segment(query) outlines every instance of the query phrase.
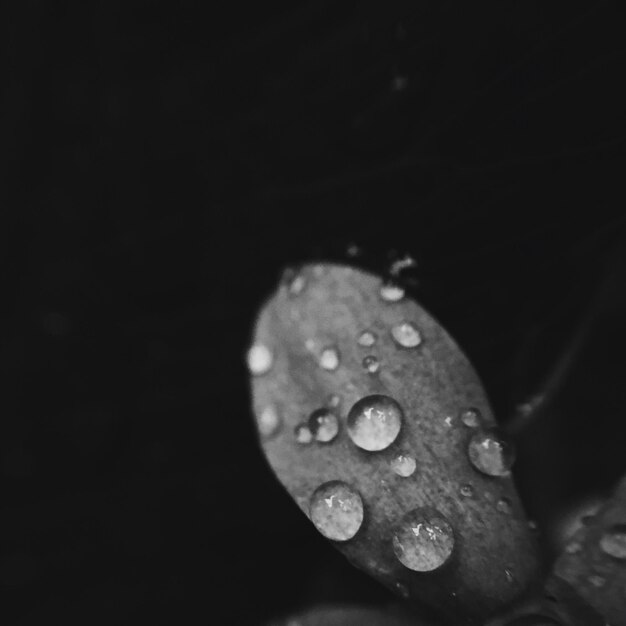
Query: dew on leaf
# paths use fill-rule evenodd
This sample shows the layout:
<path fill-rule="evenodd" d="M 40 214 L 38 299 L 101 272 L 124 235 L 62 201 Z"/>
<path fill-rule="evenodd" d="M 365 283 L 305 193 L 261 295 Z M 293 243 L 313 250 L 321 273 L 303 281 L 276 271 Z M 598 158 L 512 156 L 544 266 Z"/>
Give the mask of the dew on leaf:
<path fill-rule="evenodd" d="M 392 542 L 394 553 L 401 563 L 409 569 L 419 572 L 428 572 L 438 569 L 448 561 L 452 554 L 455 543 L 454 533 L 452 527 L 446 518 L 439 511 L 424 509 L 415 509 L 404 517 L 394 531 Z"/>
<path fill-rule="evenodd" d="M 327 538 L 336 541 L 346 541 L 354 537 L 360 528 L 363 521 L 364 511 L 361 497 L 353 488 L 341 481 L 330 481 L 317 488 L 311 497 L 309 515 L 311 520 L 321 534 Z"/>
<path fill-rule="evenodd" d="M 347 419 L 347 426 L 348 434 L 352 440 L 359 448 L 369 451 L 377 451 L 385 449 L 394 442 L 400 431 L 403 418 L 403 411 L 399 404 L 390 397 L 382 395 L 371 395 L 363 398 L 355 403 L 349 411 Z"/>
<path fill-rule="evenodd" d="M 331 441 L 337 436 L 339 428 L 339 423 L 335 414 L 326 408 L 322 408 L 314 411 L 310 416 L 308 422 L 308 426 L 312 436 L 316 441 L 325 443 Z"/>
<path fill-rule="evenodd" d="M 405 321 L 392 327 L 391 332 L 394 341 L 400 346 L 406 348 L 414 348 L 418 346 L 422 343 L 422 338 L 420 333 L 416 327 L 410 322 Z"/>
<path fill-rule="evenodd" d="M 272 368 L 273 362 L 273 357 L 272 353 L 268 347 L 262 344 L 254 344 L 249 350 L 247 354 L 247 362 L 249 370 L 255 376 L 266 374 Z"/>
<path fill-rule="evenodd" d="M 508 442 L 494 429 L 488 429 L 476 433 L 471 439 L 468 446 L 468 456 L 473 466 L 482 473 L 491 476 L 504 476 L 508 475 L 515 459 L 515 452 L 512 444 Z"/>
<path fill-rule="evenodd" d="M 391 461 L 390 465 L 392 470 L 398 475 L 402 477 L 409 477 L 415 472 L 416 468 L 416 462 L 414 458 L 410 456 L 401 454 L 396 457 Z"/>

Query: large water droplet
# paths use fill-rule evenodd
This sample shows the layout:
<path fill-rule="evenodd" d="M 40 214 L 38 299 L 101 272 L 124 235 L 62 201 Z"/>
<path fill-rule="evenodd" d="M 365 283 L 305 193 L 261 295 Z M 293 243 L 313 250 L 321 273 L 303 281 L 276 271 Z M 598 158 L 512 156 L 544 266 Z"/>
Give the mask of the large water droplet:
<path fill-rule="evenodd" d="M 261 412 L 258 418 L 258 426 L 260 434 L 265 437 L 270 437 L 278 431 L 281 421 L 278 411 L 273 405 L 267 405 Z"/>
<path fill-rule="evenodd" d="M 380 363 L 376 356 L 369 355 L 363 358 L 362 364 L 364 368 L 368 373 L 373 374 L 379 371 Z"/>
<path fill-rule="evenodd" d="M 619 524 L 612 527 L 604 533 L 600 540 L 600 547 L 606 554 L 617 559 L 626 559 L 626 524 Z"/>
<path fill-rule="evenodd" d="M 399 346 L 406 348 L 413 348 L 419 346 L 422 342 L 422 338 L 420 333 L 416 327 L 410 322 L 405 321 L 393 327 L 391 331 L 392 337 Z"/>
<path fill-rule="evenodd" d="M 360 346 L 365 347 L 369 347 L 373 346 L 376 342 L 377 338 L 376 334 L 371 331 L 363 331 L 359 336 L 357 341 Z"/>
<path fill-rule="evenodd" d="M 471 439 L 468 448 L 468 456 L 473 466 L 479 471 L 490 476 L 504 476 L 508 475 L 515 459 L 515 452 L 512 444 L 508 443 L 494 428 L 476 433 Z"/>
<path fill-rule="evenodd" d="M 310 504 L 310 518 L 320 533 L 329 539 L 337 541 L 346 541 L 355 536 L 361 526 L 363 519 L 363 505 L 360 495 L 348 485 L 340 481 L 332 481 L 323 484 L 313 493 Z"/>
<path fill-rule="evenodd" d="M 461 411 L 460 417 L 463 424 L 468 427 L 473 428 L 480 426 L 480 420 L 481 418 L 480 413 L 477 409 L 473 408 L 467 408 Z"/>
<path fill-rule="evenodd" d="M 393 471 L 398 475 L 402 477 L 409 477 L 415 472 L 416 468 L 416 462 L 414 458 L 410 456 L 404 455 L 399 455 L 392 460 L 390 464 Z"/>
<path fill-rule="evenodd" d="M 453 529 L 445 517 L 437 511 L 426 509 L 415 509 L 404 517 L 394 532 L 392 543 L 395 555 L 404 566 L 414 571 L 425 572 L 436 570 L 446 563 L 452 554 L 455 543 Z"/>
<path fill-rule="evenodd" d="M 382 395 L 370 395 L 356 402 L 348 413 L 347 422 L 348 433 L 353 442 L 359 447 L 368 451 L 378 451 L 387 448 L 396 438 L 399 434 L 403 418 L 403 412 L 399 404 L 390 397 Z"/>
<path fill-rule="evenodd" d="M 324 369 L 329 371 L 333 371 L 337 369 L 339 365 L 340 361 L 340 356 L 338 350 L 334 347 L 328 347 L 323 349 L 320 355 L 319 362 L 320 367 Z"/>
<path fill-rule="evenodd" d="M 335 414 L 325 408 L 321 408 L 314 411 L 310 416 L 308 422 L 309 430 L 317 442 L 330 442 L 337 436 L 339 428 L 338 420 Z"/>
<path fill-rule="evenodd" d="M 405 294 L 405 290 L 401 287 L 393 283 L 385 282 L 387 283 L 383 283 L 380 289 L 380 296 L 384 301 L 389 302 L 398 302 L 403 298 Z"/>
<path fill-rule="evenodd" d="M 297 443 L 305 445 L 310 443 L 313 439 L 313 435 L 307 424 L 300 424 L 295 427 L 295 435 Z"/>
<path fill-rule="evenodd" d="M 247 362 L 249 370 L 253 375 L 261 375 L 269 372 L 273 364 L 273 357 L 272 353 L 268 347 L 262 344 L 254 344 L 249 350 L 247 354 Z"/>

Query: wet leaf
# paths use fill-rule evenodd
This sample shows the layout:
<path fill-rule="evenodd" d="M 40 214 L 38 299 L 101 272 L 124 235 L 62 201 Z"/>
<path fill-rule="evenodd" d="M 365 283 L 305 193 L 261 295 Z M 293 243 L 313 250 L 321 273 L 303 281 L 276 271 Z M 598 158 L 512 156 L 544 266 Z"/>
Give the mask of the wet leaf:
<path fill-rule="evenodd" d="M 350 267 L 330 265 L 310 265 L 288 275 L 259 313 L 252 343 L 256 352 L 271 356 L 260 369 L 251 362 L 254 413 L 260 425 L 268 406 L 279 416 L 280 425 L 269 434 L 259 427 L 263 449 L 274 472 L 306 515 L 352 563 L 415 604 L 430 609 L 447 622 L 466 623 L 482 620 L 521 596 L 537 572 L 537 550 L 508 469 L 514 457 L 499 440 L 492 412 L 478 377 L 467 358 L 440 324 L 417 304 L 397 291 L 384 287 L 378 277 Z M 322 442 L 306 434 L 309 415 L 325 406 L 336 414 L 340 429 L 332 441 Z M 399 455 L 414 458 L 416 470 L 404 476 L 394 471 Z M 380 365 L 374 372 L 363 364 L 367 356 L 375 357 Z M 365 330 L 377 338 L 374 343 L 358 341 Z"/>

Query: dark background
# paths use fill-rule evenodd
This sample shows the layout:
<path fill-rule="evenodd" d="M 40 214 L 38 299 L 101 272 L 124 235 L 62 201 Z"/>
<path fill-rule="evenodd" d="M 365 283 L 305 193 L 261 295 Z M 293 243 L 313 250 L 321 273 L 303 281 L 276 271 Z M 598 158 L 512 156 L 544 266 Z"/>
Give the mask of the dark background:
<path fill-rule="evenodd" d="M 353 262 L 383 273 L 391 255 L 408 252 L 418 260 L 416 296 L 445 324 L 474 362 L 503 421 L 537 390 L 570 345 L 578 346 L 546 414 L 520 438 L 517 477 L 529 512 L 550 533 L 560 515 L 586 495 L 605 494 L 624 469 L 626 394 L 624 171 L 626 40 L 617 2 L 448 2 L 444 0 L 375 2 L 56 2 L 21 0 L 3 8 L 2 201 L 1 433 L 0 596 L 3 624 L 256 624 L 311 603 L 325 601 L 388 602 L 388 594 L 350 567 L 313 529 L 274 480 L 258 449 L 250 412 L 244 356 L 255 311 L 286 264 L 313 258 L 344 260 L 347 245 L 357 243 L 364 253 Z"/>

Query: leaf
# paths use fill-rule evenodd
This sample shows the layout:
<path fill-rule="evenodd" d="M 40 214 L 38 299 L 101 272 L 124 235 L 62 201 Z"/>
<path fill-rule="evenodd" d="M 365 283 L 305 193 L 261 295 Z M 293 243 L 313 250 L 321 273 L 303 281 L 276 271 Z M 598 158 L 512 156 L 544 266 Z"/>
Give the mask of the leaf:
<path fill-rule="evenodd" d="M 614 494 L 594 516 L 580 529 L 576 532 L 554 565 L 554 576 L 565 581 L 613 626 L 626 626 L 626 477 L 618 486 Z"/>
<path fill-rule="evenodd" d="M 496 423 L 479 379 L 465 356 L 437 321 L 400 291 L 387 291 L 387 299 L 381 297 L 381 278 L 348 266 L 309 265 L 285 279 L 259 313 L 248 358 L 252 373 L 253 406 L 264 451 L 272 469 L 302 510 L 352 563 L 418 606 L 427 607 L 444 621 L 470 623 L 488 617 L 523 594 L 537 573 L 537 550 L 509 472 L 493 461 L 502 461 L 495 438 L 484 437 Z M 338 417 L 338 434 L 330 440 L 305 442 L 308 416 L 321 408 Z M 379 414 L 375 405 L 357 414 L 358 402 L 370 396 L 392 398 Z M 390 444 L 383 435 L 393 435 L 394 401 L 400 409 L 400 431 Z M 473 445 L 474 464 L 468 452 L 472 438 L 485 446 Z M 376 341 L 361 337 L 364 331 L 370 332 Z M 333 433 L 324 425 L 322 439 Z M 362 503 L 362 523 L 358 511 L 359 497 Z M 488 465 L 477 471 L 482 459 Z M 412 458 L 416 471 L 410 473 Z"/>

